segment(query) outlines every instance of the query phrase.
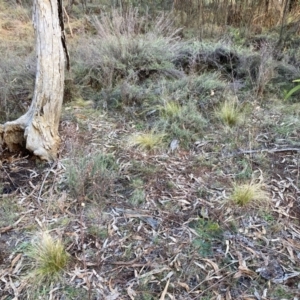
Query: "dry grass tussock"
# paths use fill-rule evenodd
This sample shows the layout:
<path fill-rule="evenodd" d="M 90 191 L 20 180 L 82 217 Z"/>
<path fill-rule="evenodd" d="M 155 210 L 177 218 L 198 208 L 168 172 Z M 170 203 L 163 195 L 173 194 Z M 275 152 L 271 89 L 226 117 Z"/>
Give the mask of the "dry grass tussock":
<path fill-rule="evenodd" d="M 177 40 L 177 36 L 181 29 L 174 29 L 173 23 L 171 15 L 163 14 L 157 17 L 155 21 L 150 23 L 146 16 L 141 16 L 138 9 L 130 9 L 125 14 L 120 12 L 119 10 L 113 10 L 111 15 L 103 15 L 99 18 L 93 16 L 93 22 L 97 31 L 97 33 L 102 39 L 119 38 L 123 36 L 128 39 L 131 39 L 141 35 L 147 34 L 157 36 L 164 36 L 167 40 L 172 41 L 173 39 Z"/>
<path fill-rule="evenodd" d="M 173 68 L 172 60 L 179 49 L 178 30 L 173 29 L 170 17 L 163 15 L 156 20 L 152 26 L 144 18 L 139 16 L 137 10 L 130 10 L 128 14 L 123 15 L 119 11 L 114 10 L 111 15 L 104 15 L 92 18 L 92 22 L 97 32 L 97 38 L 93 37 L 81 42 L 76 52 L 77 59 L 81 61 L 81 66 L 76 67 L 81 69 L 86 75 L 85 80 L 94 86 L 95 90 L 114 88 L 121 80 L 125 80 L 129 83 L 136 83 L 140 78 L 148 75 L 154 72 L 171 72 Z M 89 47 L 85 46 L 89 43 Z"/>

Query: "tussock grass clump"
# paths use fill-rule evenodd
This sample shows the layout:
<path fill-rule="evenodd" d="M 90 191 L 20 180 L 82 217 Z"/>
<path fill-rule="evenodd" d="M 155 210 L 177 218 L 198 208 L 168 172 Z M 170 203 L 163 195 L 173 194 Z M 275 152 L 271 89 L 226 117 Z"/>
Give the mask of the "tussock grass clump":
<path fill-rule="evenodd" d="M 178 30 L 173 30 L 171 19 L 165 16 L 160 16 L 152 27 L 147 23 L 146 19 L 139 16 L 138 11 L 132 9 L 126 14 L 122 15 L 119 11 L 115 10 L 109 15 L 103 15 L 99 18 L 93 17 L 92 22 L 96 29 L 98 38 L 93 37 L 89 40 L 85 41 L 79 45 L 77 53 L 77 60 L 79 63 L 76 69 L 80 74 L 84 73 L 85 77 L 84 81 L 88 84 L 99 90 L 102 88 L 110 89 L 116 86 L 121 80 L 126 79 L 130 82 L 135 82 L 138 80 L 144 80 L 150 76 L 164 72 L 174 68 L 172 61 L 179 45 L 177 36 Z"/>
<path fill-rule="evenodd" d="M 155 125 L 157 130 L 165 132 L 166 136 L 171 140 L 175 138 L 179 140 L 181 145 L 187 147 L 201 137 L 203 133 L 204 125 L 206 124 L 206 120 L 204 119 L 197 106 L 193 101 L 188 101 L 185 105 L 179 106 L 178 104 L 170 102 L 171 103 L 162 106 L 160 112 L 161 116 L 159 120 L 156 121 Z"/>
<path fill-rule="evenodd" d="M 142 180 L 138 178 L 132 181 L 131 186 L 133 189 L 133 190 L 129 199 L 129 201 L 133 206 L 137 206 L 145 201 L 146 195 L 145 196 L 144 184 Z"/>
<path fill-rule="evenodd" d="M 182 109 L 180 105 L 177 102 L 173 101 L 167 101 L 162 105 L 158 106 L 159 111 L 162 118 L 166 119 L 170 118 L 172 119 L 178 117 L 180 117 L 182 113 Z"/>
<path fill-rule="evenodd" d="M 164 88 L 163 87 L 164 93 L 169 96 L 168 99 L 176 99 L 179 103 L 183 105 L 187 103 L 187 99 L 189 102 L 198 103 L 200 107 L 206 109 L 210 109 L 215 103 L 219 101 L 220 96 L 223 95 L 227 85 L 226 81 L 222 80 L 220 73 L 216 72 L 207 72 L 197 76 L 192 75 L 184 77 L 180 79 L 167 82 L 163 82 Z M 165 96 L 162 98 L 166 99 L 167 97 Z"/>
<path fill-rule="evenodd" d="M 32 243 L 28 255 L 34 262 L 35 268 L 32 273 L 33 280 L 42 283 L 49 283 L 55 280 L 59 279 L 62 273 L 66 268 L 69 260 L 69 255 L 66 251 L 64 245 L 60 239 L 55 239 L 47 232 L 41 232 L 38 236 Z"/>
<path fill-rule="evenodd" d="M 232 193 L 230 197 L 233 203 L 234 203 L 240 206 L 244 206 L 255 203 L 260 203 L 263 201 L 267 201 L 268 197 L 267 192 L 262 189 L 263 187 L 262 183 L 255 183 L 251 181 L 250 183 L 238 184 L 234 184 Z"/>
<path fill-rule="evenodd" d="M 116 175 L 116 164 L 114 160 L 113 156 L 100 153 L 94 153 L 96 154 L 84 155 L 80 155 L 70 160 L 66 167 L 66 180 L 72 196 L 81 198 L 90 199 L 98 199 L 104 197 L 110 190 L 112 186 L 113 181 Z"/>
<path fill-rule="evenodd" d="M 129 144 L 132 146 L 135 146 L 141 150 L 148 150 L 148 151 L 161 149 L 165 141 L 163 141 L 165 134 L 159 134 L 152 131 L 150 132 L 142 133 L 131 136 L 129 140 Z"/>
<path fill-rule="evenodd" d="M 221 77 L 220 73 L 216 72 L 206 72 L 208 73 L 204 73 L 199 76 L 195 77 L 187 78 L 188 86 L 190 92 L 196 96 L 211 96 L 213 91 L 216 96 L 219 94 L 223 93 L 226 86 L 226 81 L 224 81 Z"/>
<path fill-rule="evenodd" d="M 221 103 L 215 112 L 216 116 L 227 126 L 232 127 L 240 123 L 243 119 L 243 113 L 239 107 L 236 98 L 226 99 L 223 103 Z"/>

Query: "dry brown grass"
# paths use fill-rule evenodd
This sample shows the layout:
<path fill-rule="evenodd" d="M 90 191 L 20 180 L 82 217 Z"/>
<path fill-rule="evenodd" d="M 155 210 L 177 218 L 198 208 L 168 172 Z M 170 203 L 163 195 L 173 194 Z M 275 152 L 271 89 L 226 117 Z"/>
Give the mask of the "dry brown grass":
<path fill-rule="evenodd" d="M 285 9 L 286 1 L 279 2 L 275 1 L 266 5 L 268 1 L 248 1 L 247 4 L 235 2 L 217 1 L 193 0 L 176 0 L 174 3 L 174 9 L 176 18 L 183 24 L 188 27 L 194 28 L 196 27 L 200 28 L 210 23 L 211 27 L 205 32 L 208 33 L 215 25 L 223 28 L 223 33 L 225 32 L 227 26 L 231 26 L 242 29 L 246 27 L 252 32 L 261 33 L 263 28 L 270 28 L 295 21 L 299 12 L 299 4 L 294 5 L 289 9 Z"/>
<path fill-rule="evenodd" d="M 34 34 L 33 29 L 31 18 L 31 14 L 28 9 L 23 7 L 19 5 L 9 5 L 5 3 L 1 3 L 0 16 L 0 40 L 7 45 L 9 43 L 12 45 L 20 43 L 20 41 L 26 40 L 27 43 L 31 41 L 31 39 L 33 43 L 33 38 Z"/>

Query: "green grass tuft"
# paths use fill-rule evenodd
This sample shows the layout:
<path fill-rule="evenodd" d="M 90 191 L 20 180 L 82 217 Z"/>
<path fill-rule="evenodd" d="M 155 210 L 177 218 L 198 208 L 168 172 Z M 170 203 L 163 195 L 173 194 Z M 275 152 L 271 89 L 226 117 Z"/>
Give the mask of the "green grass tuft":
<path fill-rule="evenodd" d="M 164 105 L 162 105 L 158 106 L 159 111 L 162 118 L 167 119 L 173 119 L 177 117 L 178 118 L 180 117 L 182 113 L 182 109 L 180 105 L 177 102 L 173 101 L 167 101 L 169 102 L 165 102 Z"/>
<path fill-rule="evenodd" d="M 163 143 L 164 145 L 163 139 L 165 135 L 163 134 L 158 134 L 153 132 L 149 132 L 147 133 L 143 133 L 131 136 L 130 141 L 129 140 L 130 145 L 138 147 L 141 150 L 149 150 L 147 151 L 156 150 L 163 147 Z"/>
<path fill-rule="evenodd" d="M 215 113 L 218 118 L 226 125 L 230 127 L 232 127 L 238 124 L 242 121 L 243 117 L 243 114 L 239 108 L 235 99 L 231 99 L 229 100 L 225 100 L 218 108 Z"/>
<path fill-rule="evenodd" d="M 204 126 L 206 122 L 198 108 L 192 101 L 190 101 L 183 106 L 179 106 L 176 102 L 170 102 L 161 107 L 160 117 L 155 124 L 155 128 L 159 131 L 164 132 L 168 139 L 171 140 L 175 138 L 179 140 L 181 146 L 186 147 L 190 147 L 192 143 L 201 138 L 203 131 Z"/>
<path fill-rule="evenodd" d="M 141 179 L 137 178 L 132 181 L 131 186 L 133 189 L 133 190 L 129 199 L 129 202 L 134 206 L 138 206 L 138 205 L 143 203 L 144 202 L 146 197 L 144 187 L 144 183 Z"/>
<path fill-rule="evenodd" d="M 34 276 L 34 280 L 36 280 L 41 283 L 49 283 L 60 278 L 61 274 L 65 270 L 69 260 L 69 255 L 66 251 L 64 245 L 60 239 L 55 239 L 47 232 L 43 232 L 39 234 L 37 239 L 33 241 L 29 251 L 28 255 L 34 262 L 35 268 L 32 274 Z"/>
<path fill-rule="evenodd" d="M 104 197 L 109 191 L 112 185 L 113 180 L 115 177 L 115 171 L 116 165 L 114 159 L 112 155 L 108 155 L 98 152 L 100 153 L 94 153 L 91 155 L 80 155 L 76 157 L 72 158 L 66 166 L 66 176 L 68 186 L 72 195 L 76 197 L 82 197 L 86 199 L 98 199 Z"/>
<path fill-rule="evenodd" d="M 251 183 L 241 184 L 234 184 L 232 193 L 230 199 L 236 204 L 240 206 L 245 206 L 251 203 L 251 204 L 255 203 L 259 203 L 263 201 L 267 201 L 268 197 L 266 192 L 262 188 L 263 185 L 261 183 L 257 183 L 249 182 Z"/>

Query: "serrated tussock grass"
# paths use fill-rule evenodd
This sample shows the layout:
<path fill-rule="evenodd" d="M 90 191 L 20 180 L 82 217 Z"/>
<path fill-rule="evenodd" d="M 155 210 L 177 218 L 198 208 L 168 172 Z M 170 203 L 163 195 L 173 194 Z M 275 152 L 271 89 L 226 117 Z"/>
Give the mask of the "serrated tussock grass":
<path fill-rule="evenodd" d="M 158 107 L 161 117 L 165 119 L 171 118 L 172 119 L 178 117 L 180 117 L 182 113 L 182 109 L 180 105 L 177 102 L 173 101 L 166 101 L 163 105 L 159 105 Z"/>
<path fill-rule="evenodd" d="M 125 15 L 114 9 L 111 14 L 92 18 L 92 23 L 97 31 L 97 36 L 87 40 L 79 46 L 76 52 L 77 60 L 75 68 L 78 75 L 84 75 L 84 81 L 98 90 L 104 88 L 111 89 L 117 85 L 125 78 L 130 82 L 134 82 L 145 79 L 153 73 L 158 73 L 174 69 L 174 66 L 172 62 L 178 51 L 179 46 L 178 29 L 173 28 L 171 18 L 164 16 L 157 18 L 153 25 L 149 25 L 144 17 L 139 16 L 138 11 L 134 9 L 130 9 Z"/>
<path fill-rule="evenodd" d="M 239 107 L 238 104 L 237 100 L 234 98 L 230 98 L 232 99 L 227 99 L 222 103 L 219 106 L 215 111 L 216 116 L 227 126 L 232 127 L 240 123 L 243 119 L 243 113 Z"/>
<path fill-rule="evenodd" d="M 30 275 L 34 281 L 41 283 L 49 283 L 55 280 L 59 279 L 62 274 L 66 269 L 69 259 L 70 255 L 66 252 L 65 247 L 61 239 L 57 238 L 58 239 L 53 238 L 48 232 L 42 232 L 38 234 L 37 238 L 33 240 L 31 246 L 29 250 L 28 255 L 32 260 L 34 264 L 34 269 Z"/>
<path fill-rule="evenodd" d="M 243 183 L 239 184 L 235 183 L 233 186 L 233 190 L 231 194 L 230 198 L 232 202 L 240 206 L 252 205 L 259 204 L 263 204 L 261 203 L 267 204 L 268 200 L 268 196 L 267 192 L 263 189 L 263 184 L 259 182 L 257 183 L 251 181 L 250 183 Z"/>
<path fill-rule="evenodd" d="M 168 102 L 160 107 L 160 117 L 156 121 L 155 126 L 156 130 L 160 132 L 164 132 L 168 140 L 178 139 L 181 145 L 185 147 L 189 147 L 194 142 L 199 139 L 203 135 L 203 131 L 206 121 L 199 110 L 198 106 L 192 101 L 190 101 L 181 106 L 175 102 Z"/>
<path fill-rule="evenodd" d="M 161 134 L 151 131 L 149 132 L 141 133 L 133 135 L 129 138 L 129 145 L 132 146 L 136 147 L 141 150 L 151 151 L 152 150 L 157 150 L 163 147 L 165 134 L 161 133 Z"/>
<path fill-rule="evenodd" d="M 68 161 L 66 165 L 66 181 L 69 188 L 70 192 L 74 197 L 80 198 L 91 199 L 99 199 L 106 196 L 112 186 L 112 182 L 116 175 L 116 170 L 117 166 L 114 159 L 113 155 L 108 155 L 98 152 L 99 153 L 83 154 L 78 154 Z"/>

